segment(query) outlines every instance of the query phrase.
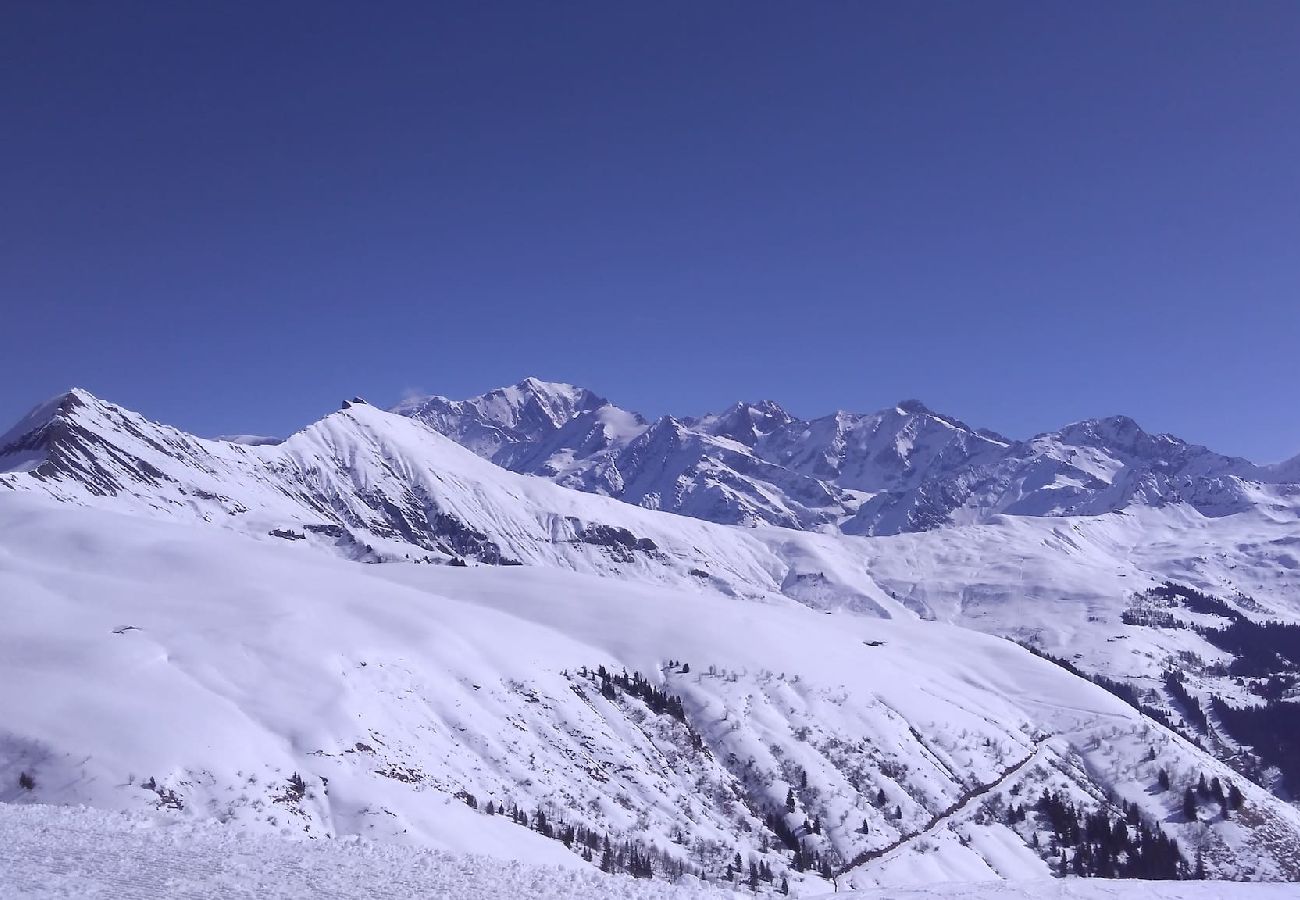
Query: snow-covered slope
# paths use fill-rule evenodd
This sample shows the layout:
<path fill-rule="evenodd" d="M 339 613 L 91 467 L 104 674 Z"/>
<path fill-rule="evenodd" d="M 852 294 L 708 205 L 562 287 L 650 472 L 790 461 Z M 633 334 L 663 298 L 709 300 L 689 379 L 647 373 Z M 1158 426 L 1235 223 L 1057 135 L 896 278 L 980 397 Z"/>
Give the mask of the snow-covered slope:
<path fill-rule="evenodd" d="M 507 462 L 544 447 L 547 477 L 510 472 L 444 436 L 449 422 L 382 411 L 357 400 L 277 444 L 202 440 L 76 390 L 42 405 L 0 438 L 0 592 L 13 614 L 3 633 L 0 798 L 172 807 L 262 830 L 379 836 L 545 861 L 578 857 L 538 833 L 537 810 L 582 840 L 640 841 L 657 866 L 723 875 L 736 853 L 811 887 L 820 868 L 858 886 L 1047 875 L 1041 823 L 1007 814 L 1049 789 L 1081 810 L 1135 816 L 1198 848 L 1210 874 L 1296 878 L 1297 813 L 1184 739 L 1188 737 L 1286 797 L 1282 784 L 1214 721 L 1200 726 L 1165 674 L 1176 666 L 1193 696 L 1256 704 L 1264 688 L 1285 701 L 1288 681 L 1232 671 L 1238 659 L 1196 629 L 1232 621 L 1165 604 L 1152 619 L 1145 593 L 1168 579 L 1211 593 L 1249 621 L 1300 621 L 1300 532 L 1285 484 L 1258 479 L 1250 464 L 1145 434 L 1127 422 L 1088 423 L 1020 445 L 909 404 L 876 416 L 801 424 L 772 404 L 740 405 L 717 417 L 646 424 L 582 390 L 526 383 L 487 402 L 442 410 L 476 417 L 477 435 Z M 1123 680 L 1180 738 L 1068 671 L 966 627 L 1031 643 L 1088 673 Z M 1208 806 L 1189 821 L 1179 793 L 1203 772 L 1246 791 L 1248 813 Z M 848 514 L 843 530 L 895 515 L 894 535 L 865 537 L 804 529 L 831 507 Z M 918 531 L 911 499 L 939 497 L 950 525 Z M 530 828 L 481 812 L 488 799 L 525 810 Z M 609 452 L 587 469 L 571 430 Z M 623 502 L 579 482 L 594 473 L 618 485 Z M 971 489 L 933 486 L 942 469 Z M 670 482 L 676 515 L 657 509 Z M 14 787 L 20 773 L 36 775 L 31 791 Z"/>
<path fill-rule="evenodd" d="M 371 900 L 574 900 L 721 900 L 738 894 L 702 886 L 677 885 L 582 869 L 357 840 L 305 842 L 250 835 L 209 822 L 169 822 L 87 808 L 0 804 L 0 896 L 45 900 L 60 898 L 167 898 L 171 900 Z"/>
<path fill-rule="evenodd" d="M 41 406 L 0 440 L 0 489 L 42 493 L 64 500 L 149 515 L 204 522 L 249 533 L 324 546 L 356 559 L 478 560 L 496 564 L 526 563 L 685 585 L 706 582 L 722 590 L 759 592 L 778 586 L 782 568 L 763 544 L 742 531 L 651 511 L 556 486 L 543 479 L 513 474 L 480 458 L 417 421 L 355 401 L 275 445 L 257 446 L 199 439 L 77 390 Z"/>
<path fill-rule="evenodd" d="M 913 491 L 894 492 L 863 508 L 843 529 L 850 533 L 883 534 L 922 530 L 951 522 L 978 522 L 1000 513 L 1034 516 L 1098 515 L 1133 508 L 1184 505 L 1206 516 L 1221 516 L 1251 510 L 1296 517 L 1299 487 L 1278 481 L 1279 472 L 1186 443 L 1170 435 L 1150 435 L 1132 420 L 1122 416 L 1078 423 L 1056 432 L 1009 445 L 1004 453 L 951 469 L 943 466 L 929 472 Z"/>
<path fill-rule="evenodd" d="M 523 563 L 755 599 L 790 598 L 809 606 L 887 616 L 916 614 L 1026 641 L 1096 672 L 1113 672 L 1158 692 L 1165 667 L 1186 667 L 1190 653 L 1211 669 L 1225 658 L 1192 632 L 1141 628 L 1123 622 L 1134 595 L 1170 579 L 1224 597 L 1246 593 L 1266 617 L 1300 622 L 1300 528 L 1290 512 L 1258 506 L 1210 518 L 1187 504 L 1135 505 L 1128 512 L 1074 516 L 994 516 L 984 522 L 869 539 L 769 527 L 733 528 L 622 503 L 503 470 L 411 418 L 354 402 L 276 445 L 256 446 L 198 439 L 78 390 L 41 406 L 0 440 L 0 489 L 47 494 L 69 502 L 240 531 L 284 547 L 302 545 L 361 560 Z M 626 446 L 626 456 L 670 430 L 687 441 L 729 442 L 734 454 L 763 443 L 793 422 L 772 405 L 734 409 L 713 421 L 655 423 Z M 580 391 L 554 389 L 528 413 L 514 411 L 520 392 L 483 406 L 512 428 L 585 405 L 610 410 Z M 927 457 L 1001 445 L 955 423 L 931 424 L 910 432 Z M 1122 427 L 1108 439 L 1112 452 L 1151 456 L 1151 440 Z M 1182 447 L 1183 470 L 1200 473 L 1222 464 Z M 1226 677 L 1201 685 L 1210 694 L 1249 701 Z M 898 430 L 858 423 L 856 441 Z M 889 414 L 895 417 L 934 417 L 913 404 Z M 1099 479 L 1113 472 L 1094 455 L 1085 463 Z M 1070 433 L 1077 445 L 1102 433 L 1092 426 Z M 1062 446 L 1044 438 L 1036 443 L 1063 458 Z M 683 496 L 691 504 L 710 496 L 702 492 Z M 713 457 L 702 451 L 691 457 L 701 465 Z M 935 429 L 958 435 L 945 444 Z"/>
<path fill-rule="evenodd" d="M 1294 516 L 1300 504 L 1300 468 L 1293 462 L 1266 468 L 1164 435 L 1150 435 L 1125 416 L 1089 420 L 1025 441 L 1011 440 L 908 401 L 874 414 L 839 413 L 808 421 L 797 419 L 772 401 L 737 404 L 722 413 L 691 419 L 664 417 L 651 423 L 579 387 L 531 380 L 463 402 L 433 396 L 405 402 L 395 410 L 418 419 L 504 467 L 551 478 L 564 485 L 715 522 L 879 534 L 923 531 L 953 523 L 982 522 L 999 513 L 1040 516 L 1097 515 L 1139 506 L 1186 505 L 1213 517 L 1257 508 Z"/>
<path fill-rule="evenodd" d="M 1131 634 L 1120 621 L 1134 594 L 1169 579 L 1222 596 L 1246 593 L 1274 618 L 1300 619 L 1299 521 L 1288 510 L 1254 506 L 1233 515 L 1205 516 L 1187 504 L 1137 505 L 1122 513 L 1068 516 L 993 516 L 984 522 L 864 540 L 781 528 L 733 528 L 645 509 L 505 471 L 418 422 L 356 401 L 276 445 L 255 446 L 199 439 L 77 390 L 41 406 L 0 440 L 0 486 L 116 510 L 198 522 L 288 544 L 302 543 L 355 559 L 524 563 L 756 598 L 779 594 L 818 608 L 847 608 L 878 615 L 899 615 L 904 606 L 921 615 L 1035 643 L 1059 655 L 1066 646 L 1103 665 L 1126 640 L 1140 639 L 1143 650 L 1122 667 L 1151 677 L 1189 648 L 1185 635 Z M 626 446 L 625 456 L 663 438 L 678 449 L 660 455 L 684 460 L 681 440 L 697 443 L 695 472 L 713 457 L 701 450 L 703 440 L 729 442 L 735 455 L 768 439 L 791 422 L 771 406 L 738 409 L 688 429 L 670 420 L 654 424 Z M 503 400 L 485 406 L 515 424 L 581 406 L 585 393 L 556 390 L 527 415 Z M 912 432 L 932 458 L 943 440 L 919 437 L 939 428 L 958 434 L 957 445 L 970 448 L 974 433 L 950 422 Z M 1152 457 L 1151 440 L 1122 427 L 1108 445 Z M 1200 474 L 1223 464 L 1182 447 L 1182 470 Z M 1074 454 L 1072 466 L 1087 466 L 1099 480 L 1123 469 Z M 1035 443 L 1057 457 L 1069 457 L 1060 444 L 1041 437 Z M 684 494 L 678 506 L 706 501 L 709 491 Z M 1077 444 L 1100 430 L 1090 426 L 1070 435 Z M 727 495 L 719 475 L 712 496 L 725 506 Z M 930 415 L 911 405 L 893 417 Z"/>
<path fill-rule="evenodd" d="M 293 542 L 52 502 L 48 497 L 9 494 L 0 501 L 0 593 L 7 601 L 0 643 L 0 801 L 74 803 L 225 821 L 248 830 L 306 837 L 358 835 L 535 860 L 580 862 L 584 834 L 591 833 L 596 863 L 607 837 L 616 849 L 632 843 L 662 875 L 684 866 L 718 879 L 737 853 L 808 892 L 820 880 L 796 869 L 793 840 L 809 862 L 860 886 L 1048 875 L 1041 821 L 1009 818 L 1006 811 L 1051 789 L 1083 809 L 1130 814 L 1201 851 L 1210 874 L 1299 878 L 1300 813 L 1102 690 L 1005 641 L 937 622 L 820 612 L 779 596 L 744 598 L 526 567 L 360 566 Z M 1179 789 L 1203 772 L 1241 787 L 1247 802 L 1239 812 L 1190 822 L 1181 817 Z M 569 828 L 581 829 L 571 852 L 555 839 Z M 529 827 L 487 809 L 523 810 Z M 1174 780 L 1168 791 L 1155 784 L 1161 768 Z"/>
<path fill-rule="evenodd" d="M 193 900 L 355 900 L 362 897 L 384 900 L 443 898 L 483 900 L 669 900 L 707 900 L 754 896 L 746 891 L 691 884 L 669 884 L 595 872 L 533 865 L 370 842 L 346 841 L 308 843 L 242 836 L 228 829 L 200 824 L 174 824 L 160 828 L 148 820 L 90 809 L 0 805 L 0 878 L 13 894 L 26 898 L 165 897 Z M 1087 881 L 949 884 L 933 887 L 833 894 L 858 900 L 1290 900 L 1295 894 L 1292 886 L 1214 882 Z"/>
<path fill-rule="evenodd" d="M 1122 881 L 1092 879 L 1043 882 L 1005 883 L 946 884 L 920 888 L 836 893 L 836 900 L 1287 900 L 1294 896 L 1294 887 L 1289 885 L 1244 884 L 1208 881 L 1180 882 Z"/>

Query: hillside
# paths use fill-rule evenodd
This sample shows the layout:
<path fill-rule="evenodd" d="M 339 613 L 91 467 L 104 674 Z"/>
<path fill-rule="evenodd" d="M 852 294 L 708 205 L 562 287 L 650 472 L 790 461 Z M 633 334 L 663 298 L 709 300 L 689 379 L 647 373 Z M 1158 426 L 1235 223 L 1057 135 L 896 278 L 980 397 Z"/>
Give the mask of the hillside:
<path fill-rule="evenodd" d="M 874 538 L 769 526 L 735 527 L 649 509 L 502 469 L 418 420 L 355 401 L 280 442 L 205 441 L 77 390 L 44 404 L 0 440 L 0 582 L 16 613 L 7 635 L 2 800 L 68 803 L 216 818 L 252 832 L 366 836 L 543 861 L 603 863 L 621 871 L 702 876 L 799 884 L 892 885 L 1073 873 L 1097 875 L 1205 873 L 1237 878 L 1295 879 L 1300 816 L 1287 801 L 1290 736 L 1260 723 L 1286 720 L 1295 706 L 1294 657 L 1252 655 L 1299 620 L 1294 523 L 1265 508 L 1209 517 L 1185 502 L 1083 516 L 993 516 L 987 521 Z M 1083 836 L 1092 821 L 1126 831 L 1116 847 Z M 554 419 L 581 404 L 554 402 Z M 521 433 L 539 419 L 515 417 Z"/>
<path fill-rule="evenodd" d="M 11 496 L 0 507 L 0 589 L 13 600 L 0 660 L 6 718 L 0 800 L 72 803 L 220 820 L 254 833 L 369 837 L 544 860 L 566 853 L 579 862 L 588 836 L 598 865 L 606 839 L 646 857 L 660 874 L 679 868 L 720 879 L 736 853 L 801 886 L 848 869 L 847 882 L 865 885 L 1049 875 L 1038 817 L 1008 819 L 1009 810 L 1051 791 L 1079 807 L 1160 825 L 1220 875 L 1290 878 L 1300 844 L 1300 814 L 1106 692 L 1004 641 L 934 621 L 823 613 L 775 596 L 764 601 L 630 583 L 533 567 L 357 566 L 300 544 Z M 1180 819 L 1180 786 L 1204 772 L 1240 787 L 1246 809 L 1191 822 Z M 1175 779 L 1171 791 L 1156 788 L 1160 768 Z"/>
<path fill-rule="evenodd" d="M 708 900 L 746 896 L 745 892 L 685 883 L 673 885 L 599 873 L 358 841 L 293 842 L 270 838 L 246 838 L 219 826 L 192 824 L 159 827 L 147 820 L 82 808 L 0 805 L 0 841 L 11 851 L 0 857 L 0 880 L 23 897 L 38 898 L 169 896 L 189 900 L 252 898 L 263 900 L 349 900 L 362 896 L 383 900 L 474 897 L 478 900 L 541 900 L 580 897 L 592 900 Z M 1289 885 L 1092 881 L 952 884 L 929 888 L 821 894 L 858 900 L 1153 900 L 1281 900 L 1291 895 Z"/>

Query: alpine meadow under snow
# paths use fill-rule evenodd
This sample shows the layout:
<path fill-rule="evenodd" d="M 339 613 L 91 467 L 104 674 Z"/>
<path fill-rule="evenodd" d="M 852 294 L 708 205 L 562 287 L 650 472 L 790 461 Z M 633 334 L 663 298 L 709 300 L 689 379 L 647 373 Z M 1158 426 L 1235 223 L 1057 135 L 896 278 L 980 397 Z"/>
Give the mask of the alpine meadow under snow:
<path fill-rule="evenodd" d="M 282 896 L 430 896 L 809 896 L 853 888 L 863 897 L 1284 897 L 1294 885 L 1160 884 L 1131 879 L 1300 882 L 1300 722 L 1296 671 L 1300 656 L 1300 467 L 1260 467 L 1112 417 L 1024 440 L 999 436 L 909 402 L 879 413 L 798 420 L 773 403 L 739 404 L 715 416 L 649 421 L 584 389 L 531 380 L 463 402 L 421 397 L 387 412 L 358 399 L 288 438 L 199 439 L 76 389 L 39 406 L 0 439 L 0 802 L 0 832 L 14 848 L 0 878 L 54 895 L 150 893 L 157 867 L 126 868 L 91 851 L 176 863 L 175 896 L 240 896 L 240 871 Z"/>

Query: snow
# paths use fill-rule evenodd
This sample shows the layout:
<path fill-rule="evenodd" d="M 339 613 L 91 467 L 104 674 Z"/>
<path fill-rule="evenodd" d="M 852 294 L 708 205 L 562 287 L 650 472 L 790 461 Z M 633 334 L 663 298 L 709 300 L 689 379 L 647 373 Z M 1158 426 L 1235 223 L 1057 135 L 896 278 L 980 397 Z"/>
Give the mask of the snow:
<path fill-rule="evenodd" d="M 94 809 L 0 804 L 0 882 L 4 895 L 53 900 L 57 898 L 175 898 L 179 900 L 351 900 L 361 897 L 389 900 L 444 898 L 451 900 L 534 900 L 580 898 L 587 900 L 719 900 L 754 895 L 697 884 L 669 884 L 583 870 L 565 869 L 358 840 L 299 842 L 252 836 L 210 823 L 162 823 Z M 1214 882 L 1129 882 L 1090 880 L 1047 880 L 1027 882 L 989 882 L 812 895 L 850 900 L 1287 900 L 1295 896 L 1295 886 Z"/>
<path fill-rule="evenodd" d="M 0 495 L 0 591 L 8 605 L 0 641 L 0 800 L 69 803 L 226 822 L 250 833 L 303 837 L 357 835 L 419 846 L 582 865 L 564 846 L 482 810 L 488 801 L 514 803 L 624 839 L 645 839 L 673 858 L 718 870 L 734 852 L 766 858 L 780 871 L 787 859 L 764 849 L 762 810 L 781 808 L 792 785 L 799 791 L 799 818 L 816 815 L 825 825 L 816 843 L 844 859 L 898 842 L 896 850 L 849 873 L 846 885 L 1042 876 L 1042 863 L 984 815 L 985 803 L 1053 786 L 1088 804 L 1109 793 L 1126 797 L 1159 821 L 1177 810 L 1179 792 L 1151 792 L 1158 767 L 1168 767 L 1178 783 L 1202 771 L 1229 780 L 1235 773 L 1106 693 L 1004 640 L 902 614 L 889 619 L 813 609 L 778 594 L 742 597 L 539 567 L 450 567 L 407 564 L 359 565 L 304 546 L 184 521 L 127 516 L 23 494 Z M 1241 781 L 1257 823 L 1274 838 L 1250 847 L 1232 822 L 1166 826 L 1177 833 L 1192 827 L 1222 873 L 1288 876 L 1300 845 L 1300 811 Z M 609 701 L 579 671 L 597 665 L 640 672 L 680 696 L 705 750 L 693 750 L 684 727 L 632 700 Z M 286 796 L 294 772 L 306 779 L 305 796 Z M 166 792 L 174 792 L 183 809 L 158 811 Z M 22 772 L 35 776 L 35 790 L 15 788 Z M 463 791 L 477 797 L 477 812 L 455 797 Z"/>
<path fill-rule="evenodd" d="M 252 898 L 259 900 L 351 900 L 355 898 L 515 900 L 580 897 L 595 900 L 667 900 L 672 897 L 710 900 L 736 896 L 729 892 L 607 875 L 589 868 L 581 870 L 354 840 L 299 842 L 252 836 L 212 823 L 165 823 L 92 809 L 0 804 L 0 894 L 6 897 L 55 898 L 173 898 L 189 900 Z"/>
<path fill-rule="evenodd" d="M 947 884 L 922 888 L 836 893 L 834 897 L 849 900 L 1292 900 L 1296 895 L 1296 888 L 1290 885 L 1213 882 L 1164 882 L 1087 879 L 1079 880 L 1071 879 L 1018 883 Z"/>
<path fill-rule="evenodd" d="M 1120 617 L 1136 593 L 1169 578 L 1221 595 L 1251 594 L 1259 617 L 1300 618 L 1296 515 L 1270 488 L 1226 476 L 1230 495 L 1249 489 L 1252 507 L 1209 517 L 1189 503 L 1137 504 L 1107 514 L 1062 516 L 999 515 L 923 532 L 864 538 L 763 525 L 770 513 L 820 510 L 826 483 L 754 456 L 751 448 L 782 432 L 780 408 L 739 406 L 721 418 L 647 426 L 575 388 L 524 382 L 485 405 L 493 427 L 565 436 L 540 450 L 581 467 L 565 429 L 590 427 L 585 439 L 678 467 L 637 466 L 621 495 L 698 516 L 687 519 L 505 470 L 416 420 L 355 402 L 274 446 L 199 440 L 77 390 L 43 405 L 0 443 L 0 590 L 7 612 L 0 648 L 0 801 L 84 804 L 192 824 L 214 819 L 248 835 L 351 838 L 590 870 L 560 843 L 482 810 L 487 801 L 514 803 L 622 839 L 646 840 L 666 857 L 718 873 L 735 852 L 786 866 L 763 821 L 797 787 L 794 827 L 815 816 L 824 829 L 806 840 L 849 866 L 840 887 L 1042 878 L 1045 866 L 1021 831 L 1000 822 L 997 808 L 1050 786 L 1088 808 L 1123 797 L 1189 847 L 1202 847 L 1213 875 L 1300 879 L 1300 813 L 1104 692 L 1000 638 L 1027 640 L 1094 670 L 1150 687 L 1181 652 L 1221 658 L 1196 632 L 1125 626 Z M 1023 498 L 1066 493 L 1109 472 L 1106 455 L 1157 446 L 1213 469 L 1201 451 L 1112 422 L 1090 425 L 1072 439 L 1107 445 L 1084 464 L 1056 465 L 1079 454 L 1045 438 Z M 961 452 L 966 427 L 911 404 L 895 413 L 911 423 L 870 433 L 893 449 L 904 434 L 910 459 Z M 1179 816 L 1180 789 L 1202 772 L 1241 784 L 1250 817 L 1186 824 Z M 604 698 L 587 668 L 636 671 L 682 699 L 690 729 L 630 697 Z M 861 417 L 837 416 L 819 440 L 838 453 L 863 436 Z M 790 873 L 801 893 L 826 888 L 817 878 Z M 1154 789 L 1158 769 L 1169 769 L 1175 790 Z M 294 772 L 307 782 L 302 797 L 285 792 Z M 713 523 L 740 510 L 748 528 Z M 19 773 L 35 774 L 35 790 L 16 788 Z M 1124 484 L 1119 492 L 1155 491 L 1160 484 Z M 456 558 L 469 567 L 424 565 Z"/>
<path fill-rule="evenodd" d="M 1149 434 L 1124 416 L 1088 420 L 1017 442 L 930 410 L 916 400 L 873 414 L 842 412 L 807 421 L 796 419 L 772 401 L 735 404 L 724 412 L 691 418 L 662 417 L 651 423 L 576 386 L 530 380 L 462 402 L 430 397 L 394 407 L 508 469 L 547 477 L 569 487 L 615 497 L 634 504 L 728 524 L 765 525 L 872 535 L 925 531 L 947 524 L 980 523 L 1000 514 L 1043 516 L 1098 515 L 1141 506 L 1187 505 L 1206 515 L 1219 516 L 1255 509 L 1296 508 L 1295 463 L 1262 467 L 1169 436 Z"/>

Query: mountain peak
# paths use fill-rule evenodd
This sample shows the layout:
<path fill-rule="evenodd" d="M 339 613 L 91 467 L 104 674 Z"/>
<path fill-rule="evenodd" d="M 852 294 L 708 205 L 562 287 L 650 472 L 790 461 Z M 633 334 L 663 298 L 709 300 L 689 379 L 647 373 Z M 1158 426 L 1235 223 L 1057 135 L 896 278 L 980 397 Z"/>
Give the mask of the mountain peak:
<path fill-rule="evenodd" d="M 917 399 L 905 399 L 896 405 L 897 411 L 902 414 L 913 415 L 933 415 L 933 411 L 929 408 L 921 401 Z"/>
<path fill-rule="evenodd" d="M 1131 446 L 1138 441 L 1148 438 L 1148 433 L 1143 430 L 1133 418 L 1123 415 L 1113 415 L 1105 417 L 1091 418 L 1069 424 L 1056 433 L 1059 438 L 1068 442 L 1092 446 L 1107 445 Z"/>
<path fill-rule="evenodd" d="M 36 432 L 44 429 L 56 420 L 71 417 L 77 410 L 99 402 L 95 396 L 88 391 L 74 387 L 39 404 L 33 408 L 7 431 L 0 435 L 0 458 L 9 455 L 17 449 L 18 444 L 26 445 L 33 442 L 25 439 Z"/>
<path fill-rule="evenodd" d="M 707 433 L 737 441 L 751 447 L 762 437 L 794 421 L 793 417 L 774 400 L 761 400 L 754 402 L 736 402 L 719 414 L 705 416 L 689 422 Z"/>

